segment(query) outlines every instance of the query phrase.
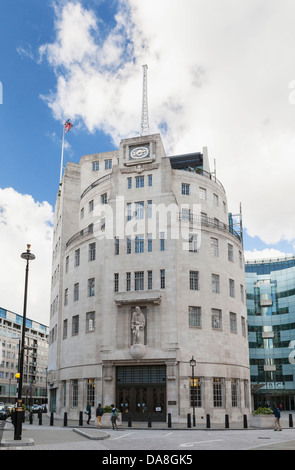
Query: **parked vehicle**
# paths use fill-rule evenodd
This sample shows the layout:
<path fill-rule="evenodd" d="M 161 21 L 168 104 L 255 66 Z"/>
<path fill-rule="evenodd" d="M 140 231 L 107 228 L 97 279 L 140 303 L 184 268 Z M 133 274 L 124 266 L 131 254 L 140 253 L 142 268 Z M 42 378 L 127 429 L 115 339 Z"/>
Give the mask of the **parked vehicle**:
<path fill-rule="evenodd" d="M 42 411 L 41 406 L 36 404 L 34 406 L 33 404 L 30 408 L 30 411 L 34 413 L 38 413 L 40 409 L 40 411 Z"/>
<path fill-rule="evenodd" d="M 2 420 L 6 420 L 7 416 L 8 418 L 8 413 L 5 406 L 4 405 L 0 405 L 0 419 Z"/>

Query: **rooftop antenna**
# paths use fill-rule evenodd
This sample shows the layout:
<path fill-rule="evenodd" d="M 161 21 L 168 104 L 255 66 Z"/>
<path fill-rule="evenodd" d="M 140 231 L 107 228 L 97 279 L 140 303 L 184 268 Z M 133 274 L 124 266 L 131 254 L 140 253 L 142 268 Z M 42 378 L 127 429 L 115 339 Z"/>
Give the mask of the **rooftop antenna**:
<path fill-rule="evenodd" d="M 150 131 L 149 130 L 148 106 L 147 93 L 147 72 L 148 66 L 146 65 L 142 65 L 143 71 L 143 86 L 142 105 L 141 126 L 141 135 L 148 135 Z"/>

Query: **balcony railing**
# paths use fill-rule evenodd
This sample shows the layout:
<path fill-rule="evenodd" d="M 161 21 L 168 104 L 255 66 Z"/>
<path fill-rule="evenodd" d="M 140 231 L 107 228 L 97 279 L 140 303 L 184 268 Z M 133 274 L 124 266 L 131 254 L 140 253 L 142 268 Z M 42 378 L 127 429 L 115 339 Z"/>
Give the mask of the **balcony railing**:
<path fill-rule="evenodd" d="M 213 227 L 219 230 L 230 233 L 236 237 L 239 241 L 243 241 L 240 239 L 242 238 L 240 233 L 239 233 L 230 226 L 216 219 L 207 217 L 208 216 L 203 216 L 191 214 L 187 214 L 179 213 L 179 219 L 180 221 L 184 221 L 195 224 L 201 226 Z"/>

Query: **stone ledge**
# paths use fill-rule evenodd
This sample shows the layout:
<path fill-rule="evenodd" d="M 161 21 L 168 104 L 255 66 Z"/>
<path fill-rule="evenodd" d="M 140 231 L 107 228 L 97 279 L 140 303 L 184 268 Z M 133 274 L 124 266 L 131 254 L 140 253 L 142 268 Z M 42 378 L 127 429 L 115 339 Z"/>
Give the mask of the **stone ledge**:
<path fill-rule="evenodd" d="M 73 431 L 81 435 L 86 438 L 93 440 L 102 440 L 107 439 L 111 436 L 108 433 L 97 430 L 90 430 L 92 429 L 87 430 L 87 432 L 80 430 L 82 429 L 77 428 L 73 428 Z"/>

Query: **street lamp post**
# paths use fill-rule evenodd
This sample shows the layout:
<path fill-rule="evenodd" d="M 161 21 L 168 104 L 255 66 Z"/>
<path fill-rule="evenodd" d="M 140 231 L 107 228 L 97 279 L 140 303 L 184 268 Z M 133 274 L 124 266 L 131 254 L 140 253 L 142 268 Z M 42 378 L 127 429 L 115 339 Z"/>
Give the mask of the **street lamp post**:
<path fill-rule="evenodd" d="M 192 390 L 193 393 L 192 394 L 193 400 L 192 398 L 193 406 L 193 427 L 197 426 L 196 425 L 195 414 L 195 383 L 194 372 L 194 368 L 196 365 L 196 361 L 192 355 L 192 357 L 190 361 L 190 365 L 192 368 L 192 381 L 193 385 Z"/>
<path fill-rule="evenodd" d="M 25 284 L 24 297 L 23 314 L 22 333 L 22 337 L 20 347 L 19 374 L 17 406 L 15 412 L 15 419 L 14 440 L 21 440 L 22 428 L 22 395 L 23 375 L 24 361 L 25 339 L 26 311 L 27 307 L 27 293 L 28 283 L 29 265 L 29 261 L 35 260 L 35 256 L 30 251 L 31 245 L 27 244 L 27 251 L 21 254 L 21 258 L 26 259 Z"/>

